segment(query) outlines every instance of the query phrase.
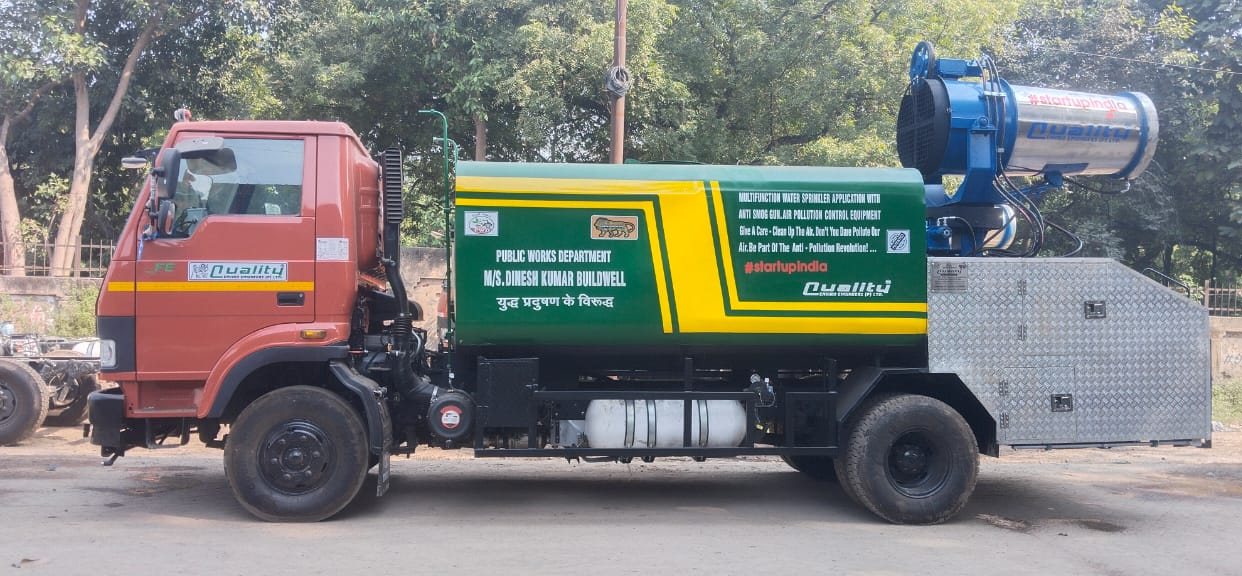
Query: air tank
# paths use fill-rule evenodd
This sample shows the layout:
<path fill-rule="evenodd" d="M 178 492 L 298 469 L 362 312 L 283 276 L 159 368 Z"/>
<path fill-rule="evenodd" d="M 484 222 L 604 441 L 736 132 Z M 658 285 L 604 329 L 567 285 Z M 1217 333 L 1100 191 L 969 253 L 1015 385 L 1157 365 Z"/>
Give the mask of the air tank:
<path fill-rule="evenodd" d="M 588 406 L 585 417 L 585 431 L 590 448 L 680 448 L 684 442 L 684 406 L 681 400 L 593 400 Z M 725 448 L 738 446 L 746 435 L 746 415 L 742 403 L 730 400 L 691 401 L 691 445 L 695 447 Z"/>

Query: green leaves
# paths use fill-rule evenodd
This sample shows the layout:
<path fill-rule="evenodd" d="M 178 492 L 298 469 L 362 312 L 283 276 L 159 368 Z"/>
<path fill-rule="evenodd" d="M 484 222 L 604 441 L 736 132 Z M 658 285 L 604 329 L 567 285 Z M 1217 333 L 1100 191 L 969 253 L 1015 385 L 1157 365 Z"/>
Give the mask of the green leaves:
<path fill-rule="evenodd" d="M 1101 92 L 1140 90 L 1153 98 L 1160 112 L 1161 139 L 1155 164 L 1124 197 L 1105 197 L 1078 189 L 1047 199 L 1049 212 L 1088 239 L 1090 253 L 1117 255 L 1137 266 L 1157 265 L 1180 275 L 1236 274 L 1242 242 L 1242 42 L 1242 0 L 932 0 L 629 0 L 627 63 L 635 83 L 627 96 L 626 157 L 645 161 L 684 160 L 724 163 L 895 166 L 894 122 L 913 45 L 931 39 L 941 56 L 971 58 L 986 49 L 1013 83 Z M 586 162 L 606 159 L 611 98 L 603 90 L 603 77 L 613 58 L 613 3 L 545 0 L 208 0 L 173 5 L 168 25 L 139 64 L 136 80 L 101 156 L 86 237 L 111 237 L 132 201 L 133 175 L 110 169 L 120 156 L 159 142 L 174 108 L 188 104 L 199 118 L 340 119 L 352 125 L 372 149 L 398 145 L 406 149 L 415 215 L 407 228 L 412 240 L 434 243 L 443 202 L 437 125 L 416 110 L 435 107 L 449 115 L 451 134 L 473 158 L 476 120 L 487 129 L 487 159 Z M 94 86 L 105 86 L 117 78 L 124 52 L 150 12 L 146 1 L 116 0 L 92 2 L 90 35 L 72 36 L 74 2 L 13 0 L 0 24 L 0 60 L 0 111 L 20 111 L 46 83 L 64 80 L 72 68 L 88 70 Z M 45 91 L 24 130 L 12 132 L 11 153 L 21 204 L 40 223 L 55 209 L 37 192 L 52 174 L 68 175 L 73 108 L 66 85 Z"/>
<path fill-rule="evenodd" d="M 1037 0 L 1028 5 L 1017 25 L 1013 57 L 1002 61 L 1003 71 L 1015 83 L 1103 92 L 1129 90 L 1145 92 L 1156 104 L 1160 118 L 1160 135 L 1155 162 L 1126 195 L 1118 197 L 1082 196 L 1061 212 L 1073 229 L 1097 231 L 1088 241 L 1092 253 L 1115 253 L 1135 267 L 1155 266 L 1167 274 L 1200 280 L 1211 278 L 1231 284 L 1239 272 L 1242 239 L 1237 232 L 1242 216 L 1238 192 L 1242 177 L 1242 122 L 1241 75 L 1210 70 L 1242 71 L 1242 48 L 1222 39 L 1237 37 L 1242 30 L 1237 1 L 1194 0 L 1177 2 L 1130 0 L 1120 3 L 1083 0 Z"/>

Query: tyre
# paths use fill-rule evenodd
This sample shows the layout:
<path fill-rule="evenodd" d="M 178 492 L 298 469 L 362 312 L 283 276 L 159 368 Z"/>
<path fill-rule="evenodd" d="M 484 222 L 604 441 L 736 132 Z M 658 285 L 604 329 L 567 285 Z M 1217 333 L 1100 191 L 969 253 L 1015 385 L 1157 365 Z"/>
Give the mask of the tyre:
<path fill-rule="evenodd" d="M 972 430 L 958 413 L 943 402 L 920 395 L 894 395 L 880 398 L 862 409 L 851 421 L 842 458 L 837 465 L 837 471 L 846 493 L 876 515 L 890 522 L 902 524 L 937 524 L 949 519 L 964 507 L 975 486 L 978 468 L 978 446 Z"/>
<path fill-rule="evenodd" d="M 365 429 L 357 412 L 344 400 L 332 392 L 310 386 L 294 386 L 270 392 L 247 406 L 232 425 L 224 451 L 225 472 L 235 497 L 248 512 L 264 520 L 276 522 L 315 522 L 330 517 L 345 507 L 359 492 L 368 468 L 368 447 Z"/>
<path fill-rule="evenodd" d="M 30 437 L 38 427 L 42 425 L 48 413 L 48 400 L 50 395 L 46 385 L 38 373 L 25 364 L 0 359 L 0 445 L 12 445 L 23 441 Z"/>
<path fill-rule="evenodd" d="M 792 468 L 811 478 L 819 481 L 836 482 L 837 476 L 832 457 L 822 456 L 800 455 L 802 456 L 782 456 L 782 460 Z"/>
<path fill-rule="evenodd" d="M 87 398 L 90 393 L 101 389 L 95 374 L 83 374 L 70 378 L 52 390 L 52 403 L 63 407 L 51 410 L 45 421 L 47 426 L 75 426 L 83 422 L 87 416 L 88 404 Z M 82 354 L 72 350 L 56 350 L 48 352 L 47 356 L 57 358 L 81 358 Z"/>

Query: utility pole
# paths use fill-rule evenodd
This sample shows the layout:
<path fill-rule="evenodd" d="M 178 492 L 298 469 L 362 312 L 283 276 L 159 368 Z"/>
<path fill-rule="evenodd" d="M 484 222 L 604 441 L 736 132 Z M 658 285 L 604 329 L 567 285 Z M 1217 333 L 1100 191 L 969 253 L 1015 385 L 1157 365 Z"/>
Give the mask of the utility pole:
<path fill-rule="evenodd" d="M 479 161 L 486 161 L 487 143 L 487 123 L 482 117 L 481 113 L 476 112 L 473 116 L 475 128 L 475 149 L 474 160 Z"/>
<path fill-rule="evenodd" d="M 629 72 L 626 68 L 626 34 L 627 0 L 616 0 L 614 55 L 614 64 L 607 74 L 606 87 L 613 99 L 612 106 L 611 141 L 610 163 L 619 164 L 624 160 L 625 96 L 630 86 Z"/>

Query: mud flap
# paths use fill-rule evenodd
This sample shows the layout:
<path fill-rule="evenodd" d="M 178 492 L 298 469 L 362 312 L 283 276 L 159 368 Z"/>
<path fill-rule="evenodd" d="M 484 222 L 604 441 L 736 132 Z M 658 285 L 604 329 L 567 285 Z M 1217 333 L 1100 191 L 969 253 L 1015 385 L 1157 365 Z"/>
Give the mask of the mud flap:
<path fill-rule="evenodd" d="M 378 448 L 377 483 L 376 496 L 381 497 L 388 491 L 390 483 L 390 473 L 391 467 L 390 458 L 393 440 L 391 419 L 385 399 L 386 388 L 378 388 L 379 392 L 375 397 L 378 410 L 377 416 L 382 419 L 380 427 L 382 442 Z M 373 453 L 375 449 L 375 442 L 372 438 Z M 371 416 L 367 415 L 369 421 Z"/>
<path fill-rule="evenodd" d="M 376 497 L 382 497 L 388 491 L 390 484 L 390 453 L 386 448 L 380 457 L 378 468 Z"/>
<path fill-rule="evenodd" d="M 378 456 L 377 497 L 383 496 L 388 490 L 390 483 L 390 454 L 392 446 L 392 428 L 391 419 L 386 402 L 386 389 L 373 380 L 355 371 L 343 361 L 334 360 L 329 363 L 329 369 L 341 384 L 357 395 L 364 408 L 368 435 L 368 444 L 371 454 Z"/>

